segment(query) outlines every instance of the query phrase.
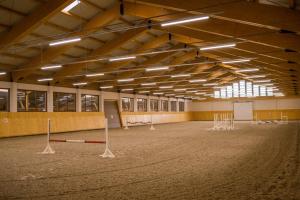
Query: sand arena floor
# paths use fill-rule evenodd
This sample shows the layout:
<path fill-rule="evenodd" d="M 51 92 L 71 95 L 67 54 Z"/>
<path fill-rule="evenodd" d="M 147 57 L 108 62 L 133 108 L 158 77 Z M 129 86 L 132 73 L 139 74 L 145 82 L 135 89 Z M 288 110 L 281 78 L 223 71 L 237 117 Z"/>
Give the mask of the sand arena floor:
<path fill-rule="evenodd" d="M 246 199 L 273 200 L 300 200 L 300 151 L 299 144 L 300 140 L 299 125 L 295 123 L 287 125 L 256 125 L 241 123 L 236 126 L 240 129 L 229 132 L 223 131 L 216 132 L 206 131 L 213 123 L 197 122 L 187 122 L 174 124 L 156 125 L 156 131 L 151 131 L 146 127 L 136 127 L 126 131 L 121 129 L 111 129 L 110 134 L 112 151 L 116 155 L 116 159 L 104 159 L 98 156 L 103 153 L 104 145 L 93 144 L 56 143 L 51 145 L 57 152 L 53 155 L 36 154 L 45 148 L 46 135 L 0 139 L 0 199 L 102 199 L 113 200 L 118 199 L 134 200 L 161 199 L 190 200 L 194 199 L 207 200 L 242 200 Z M 91 139 L 97 139 L 104 138 L 104 130 L 62 134 L 55 134 L 54 138 Z"/>

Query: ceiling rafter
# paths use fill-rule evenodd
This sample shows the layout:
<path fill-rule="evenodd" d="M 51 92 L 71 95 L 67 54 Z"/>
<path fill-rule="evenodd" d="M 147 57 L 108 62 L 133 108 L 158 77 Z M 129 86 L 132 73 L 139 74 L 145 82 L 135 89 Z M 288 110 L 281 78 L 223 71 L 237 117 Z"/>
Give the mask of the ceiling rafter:
<path fill-rule="evenodd" d="M 43 52 L 43 56 L 44 60 L 42 61 L 40 55 L 32 59 L 32 61 L 23 66 L 21 71 L 17 71 L 13 73 L 13 80 L 16 81 L 23 77 L 24 78 L 30 74 L 32 72 L 39 68 L 43 65 L 48 64 L 55 58 L 69 49 L 75 45 L 73 44 L 69 44 L 71 45 L 65 45 L 47 49 Z M 83 26 L 81 31 L 76 32 L 72 33 L 69 37 L 73 37 L 83 35 L 92 32 L 94 32 L 96 28 L 100 28 L 110 23 L 116 19 L 119 18 L 119 10 L 118 4 L 114 4 L 111 8 L 104 12 L 99 14 L 94 17 Z"/>
<path fill-rule="evenodd" d="M 47 20 L 71 2 L 71 0 L 51 0 L 46 3 L 42 4 L 34 11 L 27 16 L 25 17 L 19 22 L 15 25 L 6 33 L 0 38 L 0 52 L 4 50 L 7 46 L 11 45 L 14 43 L 19 41 L 30 33 L 41 24 Z"/>

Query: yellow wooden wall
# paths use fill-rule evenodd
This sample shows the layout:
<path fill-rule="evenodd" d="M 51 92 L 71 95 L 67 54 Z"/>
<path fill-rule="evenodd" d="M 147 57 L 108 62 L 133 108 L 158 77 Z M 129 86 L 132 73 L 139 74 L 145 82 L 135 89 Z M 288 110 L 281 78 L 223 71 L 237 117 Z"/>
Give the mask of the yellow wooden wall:
<path fill-rule="evenodd" d="M 257 113 L 258 120 L 280 120 L 281 115 L 281 111 L 282 112 L 284 116 L 288 116 L 288 119 L 291 120 L 299 120 L 300 118 L 300 109 L 284 109 L 280 110 L 254 110 L 253 113 L 254 120 Z M 197 121 L 206 121 L 213 120 L 213 117 L 214 113 L 234 113 L 231 111 L 195 111 L 191 112 L 191 119 Z"/>
<path fill-rule="evenodd" d="M 137 121 L 144 121 L 150 119 L 152 116 L 152 120 L 154 124 L 168 123 L 181 122 L 187 121 L 191 121 L 191 113 L 189 112 L 121 112 L 121 116 L 122 124 L 125 125 L 125 121 L 127 117 L 132 118 Z"/>
<path fill-rule="evenodd" d="M 259 120 L 279 120 L 281 117 L 281 112 L 284 116 L 288 116 L 288 119 L 291 120 L 299 120 L 300 118 L 300 109 L 283 109 L 281 110 L 255 110 L 254 113 L 254 119 L 257 114 L 258 121 Z"/>
<path fill-rule="evenodd" d="M 10 112 L 6 113 L 0 112 L 0 137 L 6 137 L 28 135 L 32 135 L 39 134 L 47 132 L 47 119 L 50 118 L 51 120 L 51 132 L 63 132 L 83 130 L 97 129 L 104 128 L 104 113 L 100 112 Z"/>

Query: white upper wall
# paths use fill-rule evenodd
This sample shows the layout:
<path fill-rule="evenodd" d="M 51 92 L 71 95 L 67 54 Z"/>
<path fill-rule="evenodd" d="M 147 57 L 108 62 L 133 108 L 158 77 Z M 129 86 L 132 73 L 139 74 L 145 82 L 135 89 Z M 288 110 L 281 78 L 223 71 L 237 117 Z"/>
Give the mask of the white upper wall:
<path fill-rule="evenodd" d="M 253 104 L 254 110 L 266 110 L 287 109 L 300 109 L 300 98 L 292 98 L 290 99 L 287 98 L 283 99 L 275 99 L 257 100 L 253 100 L 249 101 L 254 103 Z M 190 104 L 186 107 L 191 111 L 232 111 L 233 109 L 233 103 L 236 101 L 230 100 L 226 101 L 221 101 L 201 102 L 191 102 L 187 104 Z"/>

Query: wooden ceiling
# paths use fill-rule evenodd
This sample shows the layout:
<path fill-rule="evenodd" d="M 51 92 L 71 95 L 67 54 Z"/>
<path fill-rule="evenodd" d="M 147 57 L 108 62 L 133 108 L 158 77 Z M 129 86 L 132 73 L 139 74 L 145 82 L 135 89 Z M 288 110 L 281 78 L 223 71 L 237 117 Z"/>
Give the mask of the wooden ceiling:
<path fill-rule="evenodd" d="M 60 11 L 74 0 L 1 0 L 0 5 L 0 71 L 6 71 L 6 75 L 0 77 L 0 81 L 13 81 L 25 83 L 46 84 L 57 86 L 74 87 L 72 83 L 81 82 L 88 82 L 83 88 L 97 89 L 101 86 L 114 85 L 109 91 L 119 91 L 126 88 L 134 88 L 133 92 L 138 93 L 142 91 L 173 93 L 174 88 L 196 89 L 202 91 L 213 92 L 212 87 L 206 87 L 199 83 L 189 83 L 189 79 L 207 79 L 208 83 L 219 83 L 219 85 L 227 85 L 235 81 L 246 78 L 248 74 L 236 73 L 236 69 L 249 68 L 260 68 L 258 72 L 250 74 L 264 74 L 287 96 L 294 96 L 299 94 L 300 58 L 300 12 L 296 8 L 296 1 L 289 1 L 289 7 L 278 6 L 263 4 L 253 0 L 184 0 L 143 0 L 139 1 L 95 0 L 84 0 L 67 14 Z M 162 27 L 161 23 L 166 21 L 179 19 L 199 15 L 210 15 L 208 20 L 172 26 Z M 49 42 L 71 37 L 82 37 L 80 42 L 57 46 L 48 46 Z M 236 43 L 236 47 L 204 51 L 199 51 L 199 47 L 229 43 Z M 117 62 L 108 62 L 107 58 L 126 55 L 136 55 L 136 59 Z M 223 64 L 219 61 L 223 60 L 250 58 L 250 63 Z M 145 68 L 153 66 L 166 66 L 171 66 L 168 71 L 145 72 Z M 41 67 L 51 64 L 62 64 L 64 67 L 54 70 L 41 70 Z M 133 82 L 118 83 L 118 79 L 134 78 Z M 159 86 L 173 85 L 173 89 L 160 91 Z M 191 74 L 191 77 L 169 78 L 177 74 Z M 37 82 L 38 79 L 51 77 L 55 80 L 48 82 Z M 104 73 L 104 76 L 86 77 L 89 73 Z M 141 83 L 157 82 L 157 86 L 141 86 Z M 184 92 L 174 92 L 178 94 L 184 94 Z"/>

